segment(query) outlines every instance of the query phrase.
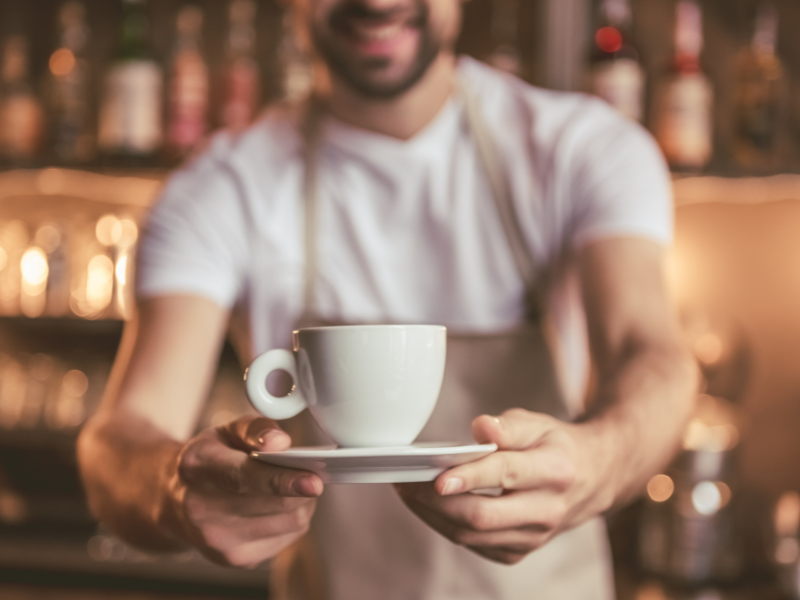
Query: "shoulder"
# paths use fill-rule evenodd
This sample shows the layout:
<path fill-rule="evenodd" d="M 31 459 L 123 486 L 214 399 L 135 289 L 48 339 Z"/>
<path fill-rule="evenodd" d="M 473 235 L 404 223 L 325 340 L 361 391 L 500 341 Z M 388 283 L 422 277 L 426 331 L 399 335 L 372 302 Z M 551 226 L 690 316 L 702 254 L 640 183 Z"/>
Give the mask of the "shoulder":
<path fill-rule="evenodd" d="M 650 135 L 641 125 L 626 119 L 604 101 L 584 93 L 549 90 L 534 86 L 513 75 L 499 71 L 474 59 L 463 57 L 459 62 L 460 77 L 479 101 L 485 116 L 496 131 L 512 131 L 521 133 L 526 144 L 533 144 L 537 153 L 559 158 L 574 154 L 600 152 L 606 144 L 632 143 L 650 145 Z"/>
<path fill-rule="evenodd" d="M 252 204 L 270 186 L 264 186 L 265 181 L 278 186 L 281 174 L 285 174 L 287 165 L 295 161 L 301 150 L 301 145 L 295 121 L 291 112 L 281 106 L 269 107 L 256 122 L 246 129 L 238 132 L 222 131 L 215 134 L 210 138 L 205 148 L 170 175 L 159 198 L 156 208 L 156 212 L 173 209 L 186 210 L 233 209 L 235 205 Z"/>

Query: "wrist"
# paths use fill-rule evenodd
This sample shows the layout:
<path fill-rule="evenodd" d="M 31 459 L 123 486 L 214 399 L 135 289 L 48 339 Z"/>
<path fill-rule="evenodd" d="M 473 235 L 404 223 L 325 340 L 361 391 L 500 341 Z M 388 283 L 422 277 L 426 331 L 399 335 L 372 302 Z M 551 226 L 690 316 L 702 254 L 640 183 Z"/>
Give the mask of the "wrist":
<path fill-rule="evenodd" d="M 620 431 L 603 420 L 598 419 L 574 425 L 580 453 L 578 460 L 585 465 L 585 480 L 583 484 L 587 509 L 594 514 L 602 514 L 608 512 L 617 504 L 625 489 L 622 476 L 623 453 L 620 447 Z"/>
<path fill-rule="evenodd" d="M 185 486 L 180 476 L 179 469 L 183 448 L 180 444 L 175 444 L 165 450 L 165 459 L 162 464 L 158 477 L 158 496 L 153 506 L 152 521 L 176 547 L 187 544 L 189 539 L 189 531 L 185 516 L 183 501 L 185 494 Z"/>

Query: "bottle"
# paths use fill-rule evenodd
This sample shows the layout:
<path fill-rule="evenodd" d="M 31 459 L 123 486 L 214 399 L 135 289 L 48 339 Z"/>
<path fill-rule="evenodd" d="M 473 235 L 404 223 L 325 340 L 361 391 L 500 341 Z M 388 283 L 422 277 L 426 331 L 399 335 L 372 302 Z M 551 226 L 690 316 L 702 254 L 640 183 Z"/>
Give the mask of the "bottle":
<path fill-rule="evenodd" d="M 8 38 L 3 48 L 0 93 L 0 154 L 5 161 L 12 164 L 29 164 L 35 157 L 40 147 L 43 125 L 43 112 L 42 107 L 29 82 L 28 65 L 28 51 L 26 39 L 20 35 L 15 35 Z"/>
<path fill-rule="evenodd" d="M 116 60 L 107 75 L 105 93 L 100 113 L 98 143 L 104 154 L 118 162 L 128 165 L 139 165 L 151 163 L 163 141 L 162 118 L 162 100 L 163 76 L 161 67 L 150 55 L 147 40 L 148 22 L 146 10 L 146 0 L 123 0 L 123 16 L 120 47 Z"/>
<path fill-rule="evenodd" d="M 589 86 L 590 92 L 604 99 L 627 117 L 636 121 L 641 121 L 643 114 L 643 97 L 645 74 L 640 62 L 638 51 L 632 42 L 629 32 L 631 17 L 629 0 L 603 0 L 600 9 L 601 22 L 595 31 L 590 62 Z"/>
<path fill-rule="evenodd" d="M 711 86 L 700 65 L 699 59 L 703 44 L 702 15 L 698 4 L 692 0 L 681 0 L 677 5 L 675 36 L 675 54 L 670 71 L 661 83 L 656 94 L 656 106 L 654 110 L 654 133 L 671 167 L 676 170 L 695 171 L 701 170 L 709 161 L 712 151 L 712 111 L 713 94 Z"/>
<path fill-rule="evenodd" d="M 240 129 L 248 125 L 252 120 L 258 104 L 260 89 L 260 78 L 258 65 L 254 59 L 255 33 L 254 21 L 256 8 L 254 0 L 233 0 L 229 6 L 230 24 L 227 43 L 227 58 L 223 69 L 221 85 L 221 96 L 218 105 L 217 123 L 224 128 Z"/>
<path fill-rule="evenodd" d="M 777 32 L 777 10 L 771 5 L 765 4 L 759 8 L 756 20 L 755 32 L 751 45 L 743 50 L 737 58 L 736 68 L 734 148 L 734 157 L 739 166 L 762 172 L 780 168 L 782 139 L 786 89 L 783 65 L 775 52 Z"/>
<path fill-rule="evenodd" d="M 48 98 L 49 102 L 50 146 L 56 161 L 69 164 L 84 163 L 93 159 L 94 145 L 92 127 L 90 121 L 90 75 L 89 64 L 83 54 L 88 38 L 84 6 L 81 2 L 69 1 L 62 5 L 59 15 L 60 31 L 60 45 L 51 55 L 48 63 L 49 73 Z"/>
<path fill-rule="evenodd" d="M 186 5 L 179 10 L 176 21 L 177 37 L 172 62 L 168 88 L 167 111 L 167 149 L 170 160 L 180 159 L 189 153 L 205 135 L 207 127 L 209 96 L 209 75 L 207 65 L 200 51 L 200 41 L 203 22 L 203 12 L 198 6 Z"/>

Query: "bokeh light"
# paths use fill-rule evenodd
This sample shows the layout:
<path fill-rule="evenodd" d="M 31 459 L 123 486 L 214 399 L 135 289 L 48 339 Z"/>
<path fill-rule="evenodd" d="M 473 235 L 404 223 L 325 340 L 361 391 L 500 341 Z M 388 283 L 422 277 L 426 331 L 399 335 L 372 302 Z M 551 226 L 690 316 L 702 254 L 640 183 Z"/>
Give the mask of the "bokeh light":
<path fill-rule="evenodd" d="M 656 502 L 663 502 L 669 499 L 674 492 L 675 487 L 672 479 L 668 476 L 664 474 L 658 474 L 651 478 L 647 485 L 647 492 L 650 499 Z"/>

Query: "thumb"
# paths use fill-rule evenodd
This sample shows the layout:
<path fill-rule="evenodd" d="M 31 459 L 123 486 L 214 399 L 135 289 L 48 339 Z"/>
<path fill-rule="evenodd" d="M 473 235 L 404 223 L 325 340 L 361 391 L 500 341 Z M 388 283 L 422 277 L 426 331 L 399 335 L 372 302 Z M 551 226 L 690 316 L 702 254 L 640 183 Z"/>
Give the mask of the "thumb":
<path fill-rule="evenodd" d="M 291 447 L 291 437 L 279 427 L 274 420 L 259 416 L 245 416 L 217 428 L 220 437 L 225 444 L 232 448 L 246 452 L 257 451 L 280 451 Z"/>

